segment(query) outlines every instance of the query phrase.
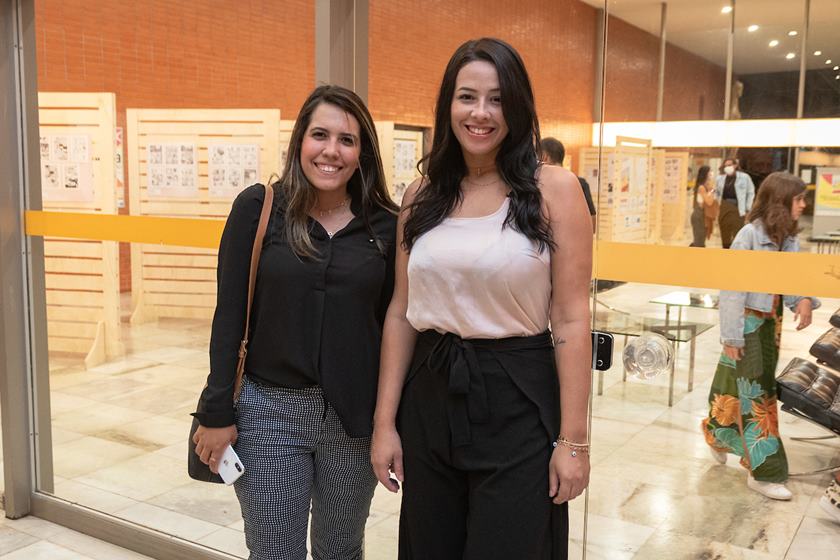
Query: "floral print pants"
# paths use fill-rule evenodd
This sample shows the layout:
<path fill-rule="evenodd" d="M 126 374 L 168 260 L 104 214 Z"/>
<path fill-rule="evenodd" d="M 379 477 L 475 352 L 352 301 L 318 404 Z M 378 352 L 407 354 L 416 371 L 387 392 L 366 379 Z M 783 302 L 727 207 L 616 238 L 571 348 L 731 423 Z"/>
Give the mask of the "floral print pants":
<path fill-rule="evenodd" d="M 708 417 L 703 420 L 702 427 L 707 443 L 716 450 L 739 455 L 741 465 L 750 470 L 756 480 L 771 482 L 785 482 L 788 477 L 788 466 L 778 427 L 777 391 L 775 377 L 778 354 L 781 317 L 777 311 L 776 318 L 763 319 L 752 315 L 745 315 L 745 341 L 744 356 L 736 362 L 722 353 L 718 364 L 709 395 L 710 411 Z"/>

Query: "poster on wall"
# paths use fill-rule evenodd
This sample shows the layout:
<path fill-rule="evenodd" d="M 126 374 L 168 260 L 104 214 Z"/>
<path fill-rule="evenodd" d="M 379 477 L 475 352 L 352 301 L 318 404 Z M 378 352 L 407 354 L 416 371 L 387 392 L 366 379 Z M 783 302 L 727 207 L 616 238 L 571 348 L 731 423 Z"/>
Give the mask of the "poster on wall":
<path fill-rule="evenodd" d="M 40 137 L 39 148 L 41 166 L 42 192 L 43 200 L 50 201 L 90 202 L 95 199 L 91 150 L 91 139 L 89 135 L 46 135 Z"/>
<path fill-rule="evenodd" d="M 156 197 L 190 198 L 198 196 L 198 175 L 197 152 L 195 144 L 189 143 L 149 143 L 147 147 L 147 187 L 149 196 Z"/>
<path fill-rule="evenodd" d="M 416 168 L 419 143 L 418 139 L 395 139 L 393 142 L 393 182 L 392 197 L 398 204 L 401 203 L 404 193 L 407 187 L 418 175 Z"/>
<path fill-rule="evenodd" d="M 259 172 L 259 144 L 230 144 L 216 143 L 208 145 L 208 171 L 210 196 L 220 198 L 233 198 L 243 189 L 258 182 Z"/>
<path fill-rule="evenodd" d="M 814 216 L 840 216 L 840 167 L 818 167 L 816 170 L 816 191 Z"/>
<path fill-rule="evenodd" d="M 680 195 L 684 187 L 680 184 L 681 176 L 681 158 L 669 157 L 664 158 L 664 181 L 662 195 L 662 201 L 665 203 L 675 203 L 679 201 Z"/>

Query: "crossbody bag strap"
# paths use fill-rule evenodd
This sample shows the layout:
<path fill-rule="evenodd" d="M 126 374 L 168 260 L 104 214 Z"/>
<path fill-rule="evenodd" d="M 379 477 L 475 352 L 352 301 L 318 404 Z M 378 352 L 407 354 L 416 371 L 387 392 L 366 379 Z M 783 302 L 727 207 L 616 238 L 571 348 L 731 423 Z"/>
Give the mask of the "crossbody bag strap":
<path fill-rule="evenodd" d="M 273 203 L 274 191 L 270 185 L 265 185 L 265 195 L 263 204 L 252 249 L 250 264 L 246 317 L 243 336 L 239 347 L 233 398 L 236 403 L 239 397 L 247 352 L 251 311 L 258 267 L 263 243 Z"/>

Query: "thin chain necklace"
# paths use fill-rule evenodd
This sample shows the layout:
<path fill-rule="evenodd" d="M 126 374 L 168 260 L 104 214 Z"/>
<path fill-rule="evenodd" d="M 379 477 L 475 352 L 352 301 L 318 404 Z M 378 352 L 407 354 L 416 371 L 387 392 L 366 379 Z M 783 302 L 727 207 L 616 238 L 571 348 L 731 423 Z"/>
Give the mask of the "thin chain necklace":
<path fill-rule="evenodd" d="M 469 170 L 475 170 L 476 176 L 481 177 L 482 174 L 495 169 L 495 164 L 492 165 L 472 167 L 468 167 Z"/>
<path fill-rule="evenodd" d="M 319 217 L 323 217 L 332 215 L 336 211 L 344 207 L 346 207 L 350 199 L 349 196 L 337 205 L 331 208 L 327 209 L 322 209 L 316 205 L 316 209 L 318 213 Z"/>
<path fill-rule="evenodd" d="M 485 187 L 496 183 L 500 180 L 499 179 L 498 177 L 493 179 L 493 180 L 486 183 L 479 183 L 472 180 L 468 177 L 464 177 L 464 181 L 468 183 L 473 186 L 480 187 Z"/>

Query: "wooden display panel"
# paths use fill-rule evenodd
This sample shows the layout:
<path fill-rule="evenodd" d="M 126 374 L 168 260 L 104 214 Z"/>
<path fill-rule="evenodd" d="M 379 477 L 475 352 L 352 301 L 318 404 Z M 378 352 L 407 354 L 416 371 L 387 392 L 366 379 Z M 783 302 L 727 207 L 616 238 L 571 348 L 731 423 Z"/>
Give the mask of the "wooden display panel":
<path fill-rule="evenodd" d="M 662 150 L 660 158 L 662 162 L 662 199 L 660 208 L 661 224 L 660 240 L 664 242 L 681 242 L 685 236 L 686 221 L 690 192 L 687 196 L 689 152 L 675 152 Z"/>
<path fill-rule="evenodd" d="M 593 198 L 598 201 L 598 239 L 606 241 L 618 241 L 632 243 L 648 243 L 650 223 L 650 201 L 653 183 L 652 155 L 648 140 L 626 139 L 633 144 L 625 144 L 614 147 L 589 147 L 581 149 L 579 167 L 582 177 L 588 181 L 592 190 Z"/>
<path fill-rule="evenodd" d="M 382 161 L 387 184 L 390 193 L 395 202 L 400 203 L 406 188 L 410 183 L 420 176 L 416 169 L 417 163 L 422 157 L 424 152 L 424 135 L 421 129 L 401 127 L 390 121 L 375 122 L 379 142 Z"/>
<path fill-rule="evenodd" d="M 127 109 L 127 153 L 129 170 L 130 210 L 131 215 L 225 219 L 238 192 L 254 182 L 265 182 L 272 173 L 280 173 L 282 152 L 280 111 L 276 109 Z M 211 319 L 215 307 L 217 250 L 209 249 L 132 244 L 131 251 L 133 323 L 141 323 L 163 317 L 198 318 Z M 148 148 L 169 145 L 194 146 L 196 187 L 191 192 L 157 188 L 148 170 L 154 170 L 154 152 Z M 211 168 L 217 169 L 221 166 L 210 152 L 220 145 L 232 146 L 243 151 L 256 144 L 258 165 L 256 180 L 246 180 L 238 189 L 226 188 L 223 192 L 210 174 Z M 237 166 L 228 166 L 235 172 Z M 183 167 L 187 174 L 189 165 Z"/>
<path fill-rule="evenodd" d="M 118 243 L 110 241 L 82 240 L 47 237 L 44 241 L 46 291 L 49 351 L 83 354 L 86 367 L 93 367 L 124 352 L 120 329 L 119 290 L 119 258 Z M 43 210 L 111 214 L 117 214 L 115 174 L 115 95 L 111 93 L 40 92 L 38 96 L 42 163 L 42 176 L 49 162 L 69 157 L 56 155 L 57 139 L 74 139 L 82 140 L 85 147 L 83 157 L 89 164 L 79 164 L 90 171 L 85 179 L 77 177 L 76 187 L 90 195 L 78 197 L 67 188 L 57 195 L 49 193 L 47 184 L 42 185 Z"/>

